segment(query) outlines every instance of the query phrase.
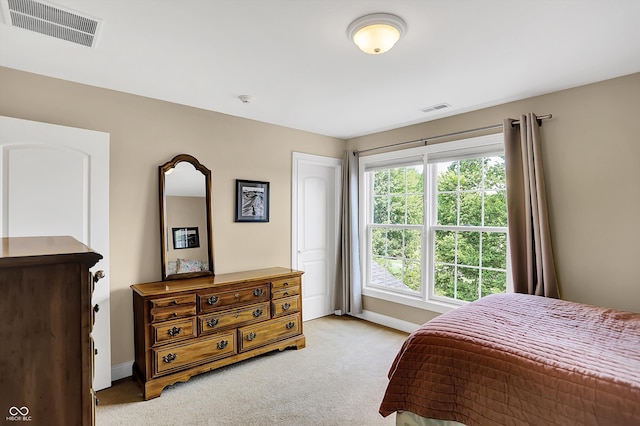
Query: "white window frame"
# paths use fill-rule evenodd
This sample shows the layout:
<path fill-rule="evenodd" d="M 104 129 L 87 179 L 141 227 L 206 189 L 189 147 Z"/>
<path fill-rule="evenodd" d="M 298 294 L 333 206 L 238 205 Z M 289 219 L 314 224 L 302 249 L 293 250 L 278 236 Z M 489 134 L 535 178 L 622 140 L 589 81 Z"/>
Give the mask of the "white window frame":
<path fill-rule="evenodd" d="M 371 257 L 371 246 L 368 241 L 368 223 L 373 214 L 367 199 L 369 183 L 366 178 L 366 172 L 373 169 L 397 166 L 421 159 L 424 166 L 425 177 L 429 172 L 428 164 L 439 159 L 459 159 L 475 157 L 479 155 L 504 155 L 504 139 L 502 133 L 489 135 L 407 149 L 359 157 L 359 228 L 362 286 L 362 294 L 366 296 L 441 313 L 446 312 L 468 302 L 444 300 L 432 296 L 433 275 L 434 263 L 432 247 L 435 232 L 431 227 L 434 208 L 430 202 L 434 197 L 433 191 L 436 185 L 428 185 L 425 178 L 424 214 L 422 238 L 422 285 L 420 294 L 411 294 L 387 290 L 369 285 L 369 261 Z M 507 247 L 507 292 L 512 291 L 510 256 Z M 424 274 L 430 274 L 429 279 L 425 280 Z M 507 230 L 507 243 L 509 238 Z"/>

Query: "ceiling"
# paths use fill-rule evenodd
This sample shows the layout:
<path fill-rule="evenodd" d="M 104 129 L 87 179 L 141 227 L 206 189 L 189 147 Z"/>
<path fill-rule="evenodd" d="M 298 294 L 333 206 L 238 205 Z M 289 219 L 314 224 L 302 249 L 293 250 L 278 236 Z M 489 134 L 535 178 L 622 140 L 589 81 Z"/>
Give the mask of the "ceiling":
<path fill-rule="evenodd" d="M 8 25 L 3 17 L 0 26 L 0 66 L 186 105 L 344 139 L 409 125 L 629 74 L 640 72 L 640 0 L 214 0 L 56 0 L 54 4 L 103 21 L 93 49 Z M 346 36 L 348 24 L 362 15 L 379 12 L 393 13 L 405 19 L 409 30 L 389 53 L 373 56 L 361 52 Z M 448 103 L 452 107 L 426 114 L 420 110 L 439 103 Z M 241 103 L 239 95 L 251 95 L 251 103 Z"/>

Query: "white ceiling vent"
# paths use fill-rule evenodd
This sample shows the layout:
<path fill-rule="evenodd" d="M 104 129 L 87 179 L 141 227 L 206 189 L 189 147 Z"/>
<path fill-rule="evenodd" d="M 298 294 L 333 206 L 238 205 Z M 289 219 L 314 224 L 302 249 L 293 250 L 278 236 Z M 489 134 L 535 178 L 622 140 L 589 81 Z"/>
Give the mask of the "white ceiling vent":
<path fill-rule="evenodd" d="M 442 103 L 434 105 L 428 107 L 422 108 L 419 110 L 425 113 L 433 112 L 434 111 L 441 110 L 446 108 L 450 108 L 448 107 L 452 106 L 446 103 Z"/>
<path fill-rule="evenodd" d="M 23 0 L 1 0 L 3 12 L 6 21 L 9 25 L 89 47 L 95 46 L 99 28 L 102 21 L 76 12 L 45 1 Z"/>

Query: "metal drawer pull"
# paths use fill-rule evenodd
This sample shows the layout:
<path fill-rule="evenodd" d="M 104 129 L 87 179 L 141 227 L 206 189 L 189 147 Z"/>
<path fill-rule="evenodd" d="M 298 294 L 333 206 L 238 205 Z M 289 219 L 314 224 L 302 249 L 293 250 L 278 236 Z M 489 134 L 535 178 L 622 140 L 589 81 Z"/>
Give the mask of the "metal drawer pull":
<path fill-rule="evenodd" d="M 289 294 L 288 291 L 285 291 L 283 295 L 286 296 L 290 295 Z"/>
<path fill-rule="evenodd" d="M 224 349 L 228 346 L 229 342 L 227 340 L 223 340 L 217 343 L 217 347 L 219 350 L 223 350 Z"/>
<path fill-rule="evenodd" d="M 261 309 L 257 309 L 253 312 L 253 316 L 257 318 L 258 317 L 262 316 L 263 312 L 263 310 Z"/>
<path fill-rule="evenodd" d="M 291 305 L 288 303 L 284 303 L 282 306 L 283 310 L 286 311 L 290 309 Z"/>
<path fill-rule="evenodd" d="M 250 332 L 246 337 L 247 340 L 249 341 L 253 341 L 257 336 L 258 335 L 254 332 Z"/>
<path fill-rule="evenodd" d="M 178 300 L 174 300 L 173 303 L 173 305 L 178 305 L 179 301 L 178 303 Z"/>
<path fill-rule="evenodd" d="M 293 322 L 288 322 L 285 327 L 286 327 L 287 330 L 290 330 L 295 327 L 295 323 Z"/>
<path fill-rule="evenodd" d="M 257 288 L 255 289 L 254 289 L 253 293 L 255 297 L 259 297 L 263 295 L 264 293 L 264 289 L 262 288 Z"/>
<path fill-rule="evenodd" d="M 178 315 L 178 313 L 177 312 L 173 312 L 172 316 L 173 314 L 173 317 L 177 317 Z"/>
<path fill-rule="evenodd" d="M 290 284 L 288 282 L 284 282 L 283 285 L 283 286 L 287 286 Z"/>
<path fill-rule="evenodd" d="M 234 294 L 235 299 L 239 299 L 240 295 L 237 293 Z"/>
<path fill-rule="evenodd" d="M 178 335 L 182 332 L 182 328 L 180 327 L 176 327 L 174 326 L 173 328 L 168 330 L 168 335 L 172 337 L 174 337 Z"/>
<path fill-rule="evenodd" d="M 94 274 L 93 279 L 94 287 L 95 289 L 95 284 L 101 279 L 105 277 L 105 274 L 103 270 L 99 270 Z"/>
<path fill-rule="evenodd" d="M 163 361 L 166 363 L 171 363 L 177 359 L 178 355 L 175 353 L 169 353 L 168 355 L 164 356 L 163 357 Z"/>
<path fill-rule="evenodd" d="M 212 328 L 219 324 L 219 319 L 217 318 L 213 318 L 207 321 L 207 325 Z"/>
<path fill-rule="evenodd" d="M 213 305 L 218 303 L 219 301 L 219 296 L 215 295 L 210 297 L 207 299 L 207 303 L 210 305 Z"/>

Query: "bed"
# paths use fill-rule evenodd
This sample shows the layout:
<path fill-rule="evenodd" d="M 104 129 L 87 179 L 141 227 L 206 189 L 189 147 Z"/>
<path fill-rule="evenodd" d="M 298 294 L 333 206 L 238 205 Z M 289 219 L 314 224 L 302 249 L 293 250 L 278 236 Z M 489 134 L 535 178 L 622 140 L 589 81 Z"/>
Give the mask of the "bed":
<path fill-rule="evenodd" d="M 388 385 L 379 412 L 385 417 L 396 412 L 396 425 L 463 424 L 468 426 L 483 425 L 640 425 L 640 314 L 614 310 L 560 300 L 521 294 L 501 294 L 488 296 L 435 318 L 422 326 L 407 338 L 390 368 Z"/>

